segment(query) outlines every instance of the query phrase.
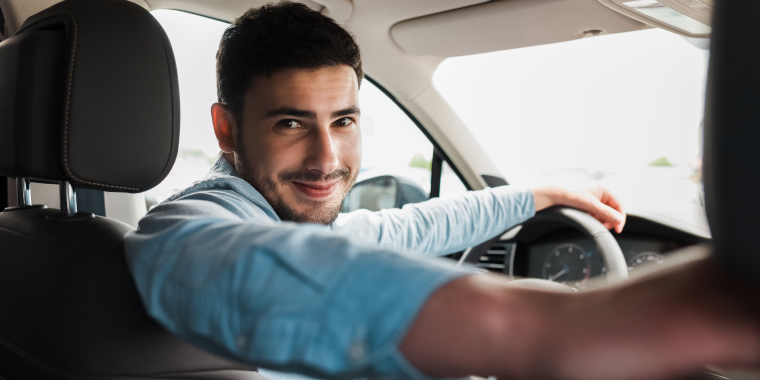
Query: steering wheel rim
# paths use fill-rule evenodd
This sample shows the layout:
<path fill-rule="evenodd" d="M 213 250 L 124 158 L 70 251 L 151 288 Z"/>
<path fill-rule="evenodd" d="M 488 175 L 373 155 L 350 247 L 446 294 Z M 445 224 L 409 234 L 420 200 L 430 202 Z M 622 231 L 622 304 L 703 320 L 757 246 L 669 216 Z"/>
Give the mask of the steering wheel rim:
<path fill-rule="evenodd" d="M 605 228 L 600 222 L 585 212 L 565 206 L 556 206 L 538 212 L 530 221 L 547 221 L 560 222 L 573 227 L 593 239 L 605 264 L 606 269 L 606 276 L 608 284 L 617 283 L 628 279 L 628 269 L 626 260 L 616 240 L 610 231 Z M 460 260 L 459 264 L 466 263 L 475 264 L 486 251 L 503 235 L 499 235 L 467 250 Z"/>

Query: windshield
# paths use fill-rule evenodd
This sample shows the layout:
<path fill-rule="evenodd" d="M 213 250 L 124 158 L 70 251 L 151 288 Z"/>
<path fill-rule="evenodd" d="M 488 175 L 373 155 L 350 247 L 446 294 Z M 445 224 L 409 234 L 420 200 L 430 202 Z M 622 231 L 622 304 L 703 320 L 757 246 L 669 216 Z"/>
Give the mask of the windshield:
<path fill-rule="evenodd" d="M 625 203 L 678 203 L 701 206 L 699 187 L 701 175 L 701 136 L 708 51 L 696 47 L 680 36 L 658 29 L 587 38 L 563 43 L 445 59 L 434 74 L 434 84 L 462 119 L 511 184 L 533 186 L 554 184 L 572 188 L 581 188 L 602 184 L 620 194 Z"/>

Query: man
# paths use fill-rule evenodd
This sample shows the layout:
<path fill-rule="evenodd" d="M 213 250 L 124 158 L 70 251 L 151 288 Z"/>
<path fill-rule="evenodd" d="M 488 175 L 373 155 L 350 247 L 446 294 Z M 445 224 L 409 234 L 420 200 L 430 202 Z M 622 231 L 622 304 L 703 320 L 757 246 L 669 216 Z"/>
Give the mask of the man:
<path fill-rule="evenodd" d="M 724 296 L 744 290 L 700 262 L 679 273 L 597 292 L 570 294 L 515 288 L 499 276 L 477 275 L 442 260 L 424 259 L 420 255 L 441 255 L 470 247 L 532 217 L 536 211 L 559 203 L 580 208 L 620 233 L 625 222 L 620 203 L 603 188 L 579 194 L 553 187 L 533 189 L 505 187 L 474 192 L 452 200 L 439 199 L 375 213 L 363 211 L 338 216 L 342 200 L 355 181 L 361 160 L 358 91 L 362 77 L 360 52 L 352 36 L 331 20 L 299 4 L 281 3 L 247 11 L 224 34 L 217 57 L 219 103 L 212 105 L 213 127 L 223 153 L 207 177 L 153 209 L 126 240 L 127 256 L 140 292 L 151 315 L 176 334 L 212 352 L 273 370 L 294 372 L 322 378 L 399 377 L 415 378 L 490 375 L 517 378 L 616 379 L 665 378 L 698 370 L 705 363 L 752 365 L 760 358 L 760 337 L 755 312 Z M 281 377 L 281 373 L 263 370 L 266 377 Z"/>

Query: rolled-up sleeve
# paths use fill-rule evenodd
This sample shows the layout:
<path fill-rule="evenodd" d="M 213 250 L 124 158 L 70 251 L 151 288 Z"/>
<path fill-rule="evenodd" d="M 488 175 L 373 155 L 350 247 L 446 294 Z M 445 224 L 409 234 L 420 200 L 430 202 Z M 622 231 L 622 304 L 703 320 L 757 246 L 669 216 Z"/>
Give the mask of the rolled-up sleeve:
<path fill-rule="evenodd" d="M 359 237 L 366 241 L 393 249 L 427 255 L 443 255 L 459 251 L 483 242 L 527 220 L 535 215 L 535 205 L 532 189 L 510 186 L 504 186 L 480 191 L 473 191 L 456 198 L 434 199 L 419 203 L 406 205 L 401 209 L 388 209 L 375 212 L 360 210 L 341 215 L 333 226 L 336 230 L 347 235 Z"/>
<path fill-rule="evenodd" d="M 447 282 L 471 273 L 442 260 L 420 259 L 335 232 L 323 226 L 272 221 L 230 191 L 210 191 L 195 194 L 155 207 L 140 223 L 138 231 L 128 234 L 125 245 L 127 259 L 148 312 L 172 332 L 201 347 L 220 355 L 271 369 L 297 372 L 320 378 L 349 379 L 362 377 L 425 378 L 404 359 L 398 347 L 420 309 L 433 292 Z"/>

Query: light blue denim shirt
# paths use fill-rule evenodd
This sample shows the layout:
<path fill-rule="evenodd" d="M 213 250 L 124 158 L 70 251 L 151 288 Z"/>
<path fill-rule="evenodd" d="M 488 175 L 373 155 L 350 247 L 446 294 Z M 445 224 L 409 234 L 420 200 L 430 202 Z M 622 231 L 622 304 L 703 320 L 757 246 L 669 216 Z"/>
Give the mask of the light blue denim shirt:
<path fill-rule="evenodd" d="M 148 312 L 170 331 L 213 353 L 271 370 L 294 372 L 320 378 L 348 379 L 364 377 L 427 379 L 400 354 L 399 344 L 423 305 L 434 291 L 449 281 L 473 273 L 446 259 L 423 257 L 445 255 L 479 243 L 535 215 L 532 191 L 509 186 L 470 192 L 458 198 L 433 200 L 377 212 L 362 210 L 340 215 L 332 226 L 283 222 L 260 193 L 239 176 L 224 158 L 219 159 L 206 177 L 152 209 L 140 222 L 138 230 L 127 235 L 125 245 L 127 259 Z"/>

